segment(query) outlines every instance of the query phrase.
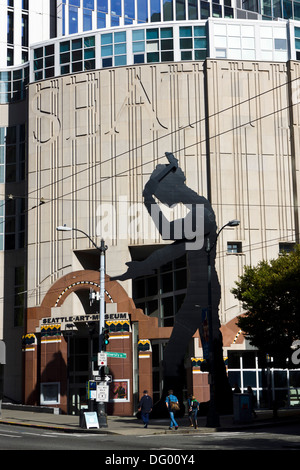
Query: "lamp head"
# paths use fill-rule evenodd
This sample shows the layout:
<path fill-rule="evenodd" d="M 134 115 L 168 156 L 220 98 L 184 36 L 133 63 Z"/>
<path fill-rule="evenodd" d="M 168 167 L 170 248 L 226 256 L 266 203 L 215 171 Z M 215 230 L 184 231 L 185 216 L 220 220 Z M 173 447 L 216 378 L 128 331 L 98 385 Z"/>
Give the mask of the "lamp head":
<path fill-rule="evenodd" d="M 235 219 L 230 221 L 229 221 L 227 225 L 227 226 L 234 227 L 239 225 L 240 223 L 240 221 Z"/>
<path fill-rule="evenodd" d="M 74 230 L 72 228 L 65 225 L 61 226 L 56 227 L 56 230 L 59 231 L 70 231 Z"/>

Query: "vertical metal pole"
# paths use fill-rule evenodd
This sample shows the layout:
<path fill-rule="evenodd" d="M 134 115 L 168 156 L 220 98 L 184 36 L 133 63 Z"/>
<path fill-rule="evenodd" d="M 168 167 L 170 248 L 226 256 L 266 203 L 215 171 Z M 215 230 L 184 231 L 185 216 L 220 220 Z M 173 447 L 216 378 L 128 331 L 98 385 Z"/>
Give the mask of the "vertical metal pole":
<path fill-rule="evenodd" d="M 212 313 L 212 300 L 211 277 L 211 257 L 210 255 L 211 251 L 210 240 L 208 235 L 207 240 L 206 250 L 207 254 L 208 284 L 208 309 L 209 331 L 209 350 L 210 380 L 210 399 L 208 412 L 207 419 L 207 427 L 217 427 L 220 425 L 219 420 L 219 416 L 216 409 L 215 396 L 215 361 L 214 338 L 213 318 Z"/>
<path fill-rule="evenodd" d="M 100 282 L 99 305 L 99 352 L 102 352 L 104 349 L 103 334 L 103 330 L 105 326 L 105 270 L 105 252 L 107 248 L 104 243 L 104 241 L 102 238 L 100 249 Z"/>
<path fill-rule="evenodd" d="M 100 249 L 100 281 L 99 304 L 99 352 L 102 352 L 104 348 L 104 343 L 103 332 L 105 324 L 105 252 L 107 249 L 107 245 L 106 247 L 104 241 L 102 238 Z M 107 421 L 106 406 L 104 402 L 100 402 L 97 404 L 98 414 L 98 421 L 100 427 L 107 427 Z"/>

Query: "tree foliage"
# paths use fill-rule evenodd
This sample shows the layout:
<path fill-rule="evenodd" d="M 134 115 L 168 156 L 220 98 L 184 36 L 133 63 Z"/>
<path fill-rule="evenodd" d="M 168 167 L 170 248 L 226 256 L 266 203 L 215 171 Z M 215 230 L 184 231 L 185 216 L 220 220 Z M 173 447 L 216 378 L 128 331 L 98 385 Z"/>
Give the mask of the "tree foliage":
<path fill-rule="evenodd" d="M 242 330 L 252 345 L 256 346 L 261 352 L 288 357 L 293 340 L 300 339 L 300 245 L 296 245 L 292 252 L 282 254 L 276 259 L 269 261 L 261 261 L 256 267 L 246 266 L 243 274 L 236 283 L 236 287 L 231 291 L 237 299 L 241 301 L 245 311 L 244 315 L 239 316 L 237 324 Z"/>

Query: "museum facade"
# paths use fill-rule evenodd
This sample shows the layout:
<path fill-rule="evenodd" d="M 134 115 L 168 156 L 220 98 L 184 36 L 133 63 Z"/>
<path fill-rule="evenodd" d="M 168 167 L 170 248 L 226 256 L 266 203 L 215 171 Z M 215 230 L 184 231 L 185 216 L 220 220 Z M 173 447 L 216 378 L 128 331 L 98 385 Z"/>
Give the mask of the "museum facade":
<path fill-rule="evenodd" d="M 223 339 L 223 355 L 231 385 L 237 382 L 244 391 L 250 384 L 257 395 L 259 406 L 266 406 L 270 376 L 273 383 L 273 395 L 279 394 L 288 406 L 297 404 L 298 376 L 294 371 L 270 369 L 245 340 L 236 323 L 236 317 L 244 312 L 231 291 L 246 265 L 255 265 L 262 259 L 272 259 L 299 242 L 299 117 L 299 79 L 300 23 L 294 20 L 280 21 L 202 17 L 181 17 L 168 12 L 165 1 L 164 17 L 157 21 L 140 21 L 125 14 L 115 15 L 111 5 L 107 11 L 92 11 L 90 24 L 81 7 L 61 1 L 62 15 L 58 15 L 57 33 L 30 43 L 28 61 L 1 70 L 0 109 L 0 169 L 2 200 L 0 244 L 1 290 L 3 300 L 0 329 L 7 346 L 7 359 L 4 384 L 6 397 L 15 401 L 59 408 L 64 412 L 79 414 L 88 405 L 87 384 L 97 373 L 100 302 L 99 248 L 102 238 L 105 243 L 105 319 L 110 338 L 107 346 L 109 386 L 108 412 L 117 415 L 134 414 L 142 391 L 147 388 L 156 402 L 161 398 L 164 382 L 164 351 L 172 334 L 175 318 L 186 296 L 190 278 L 190 261 L 186 255 L 159 265 L 155 272 L 124 281 L 113 279 L 126 271 L 128 262 L 144 260 L 166 244 L 145 208 L 143 191 L 157 165 L 167 163 L 165 152 L 172 152 L 185 176 L 187 186 L 211 202 L 219 230 L 232 219 L 241 221 L 238 227 L 225 227 L 218 238 L 216 264 L 221 290 L 219 314 Z M 209 392 L 204 349 L 197 331 L 192 337 L 185 355 L 183 400 L 192 392 L 202 403 L 209 400 Z M 171 221 L 186 215 L 186 206 L 162 207 L 161 211 Z M 77 30 L 69 31 L 71 11 L 78 22 Z M 73 230 L 61 233 L 56 227 L 65 225 Z M 196 304 L 200 317 L 206 306 Z"/>

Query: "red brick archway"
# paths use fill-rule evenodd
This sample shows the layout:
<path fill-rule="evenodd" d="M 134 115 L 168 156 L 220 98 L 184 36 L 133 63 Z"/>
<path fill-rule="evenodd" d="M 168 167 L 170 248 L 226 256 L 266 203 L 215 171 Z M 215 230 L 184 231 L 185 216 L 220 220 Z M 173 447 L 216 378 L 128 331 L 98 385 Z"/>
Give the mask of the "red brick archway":
<path fill-rule="evenodd" d="M 34 405 L 39 404 L 40 382 L 59 382 L 61 391 L 61 402 L 59 407 L 66 412 L 67 404 L 66 387 L 67 342 L 62 334 L 58 340 L 42 344 L 38 331 L 42 318 L 51 318 L 53 311 L 56 307 L 61 307 L 70 294 L 82 290 L 99 290 L 99 271 L 89 270 L 83 270 L 70 273 L 62 277 L 52 285 L 46 294 L 40 306 L 27 309 L 25 332 L 23 339 L 24 365 L 24 403 Z M 105 301 L 108 303 L 113 302 L 117 307 L 117 312 L 127 312 L 134 317 L 134 312 L 139 316 L 144 317 L 142 312 L 136 310 L 133 300 L 130 298 L 124 289 L 117 281 L 112 281 L 106 274 L 105 283 Z M 128 360 L 122 364 L 122 368 L 126 370 L 121 372 L 132 379 L 132 368 L 131 333 L 128 342 L 130 349 L 128 355 Z"/>

